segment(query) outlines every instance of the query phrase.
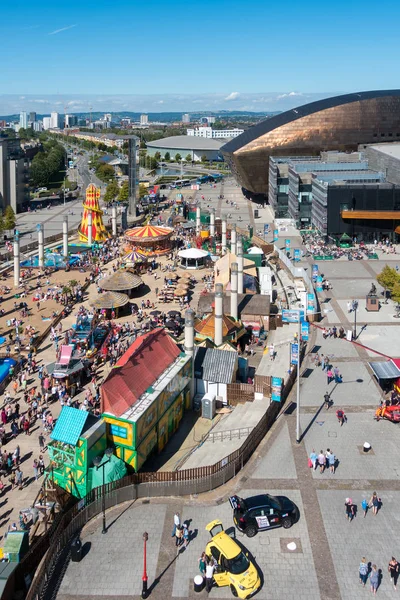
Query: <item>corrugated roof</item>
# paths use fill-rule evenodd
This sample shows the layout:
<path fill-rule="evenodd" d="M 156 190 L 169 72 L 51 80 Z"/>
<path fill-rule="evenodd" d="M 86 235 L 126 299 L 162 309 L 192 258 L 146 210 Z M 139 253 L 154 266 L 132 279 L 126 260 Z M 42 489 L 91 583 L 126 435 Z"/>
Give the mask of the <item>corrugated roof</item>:
<path fill-rule="evenodd" d="M 185 150 L 218 150 L 226 142 L 211 138 L 206 138 L 195 136 L 172 136 L 149 142 L 147 142 L 147 146 L 151 148 L 172 148 L 178 150 L 180 149 Z"/>
<path fill-rule="evenodd" d="M 237 361 L 237 353 L 229 350 L 222 350 L 214 348 L 195 347 L 194 373 L 196 378 L 215 383 L 232 383 L 235 374 Z"/>
<path fill-rule="evenodd" d="M 59 441 L 63 443 L 70 444 L 75 446 L 83 430 L 89 414 L 89 412 L 66 406 L 64 405 L 56 422 L 56 424 L 50 436 L 52 440 Z"/>
<path fill-rule="evenodd" d="M 177 346 L 163 329 L 155 329 L 149 333 L 139 337 L 121 357 L 101 387 L 102 405 L 102 412 L 107 412 L 119 417 L 136 402 L 141 396 L 180 355 L 180 350 Z"/>
<path fill-rule="evenodd" d="M 238 294 L 238 308 L 239 314 L 244 313 L 248 315 L 267 316 L 271 313 L 275 312 L 275 307 L 270 307 L 270 299 L 268 295 L 252 294 Z M 197 309 L 196 311 L 198 315 L 210 314 L 214 310 L 215 293 L 208 293 L 199 297 Z M 223 303 L 223 310 L 225 314 L 230 314 L 230 294 L 224 294 Z"/>
<path fill-rule="evenodd" d="M 395 379 L 400 377 L 400 370 L 392 360 L 385 362 L 373 362 L 369 363 L 369 365 L 373 371 L 378 380 L 382 380 L 391 379 Z"/>

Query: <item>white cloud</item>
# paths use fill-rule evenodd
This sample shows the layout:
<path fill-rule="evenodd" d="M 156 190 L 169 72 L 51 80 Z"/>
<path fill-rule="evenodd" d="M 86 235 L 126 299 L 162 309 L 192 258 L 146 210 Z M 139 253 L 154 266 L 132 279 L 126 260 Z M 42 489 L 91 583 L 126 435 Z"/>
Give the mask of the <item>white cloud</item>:
<path fill-rule="evenodd" d="M 25 98 L 25 96 L 20 96 L 19 98 L 20 100 L 24 100 Z"/>
<path fill-rule="evenodd" d="M 235 100 L 240 96 L 239 92 L 232 92 L 226 97 L 225 98 L 226 101 L 231 101 Z"/>
<path fill-rule="evenodd" d="M 50 101 L 45 99 L 34 99 L 33 102 L 44 104 L 50 104 Z"/>
<path fill-rule="evenodd" d="M 289 97 L 302 96 L 303 94 L 299 92 L 295 92 L 293 91 L 289 93 L 285 93 L 277 96 L 277 100 Z"/>
<path fill-rule="evenodd" d="M 62 32 L 76 27 L 77 25 L 78 24 L 73 24 L 53 31 L 48 33 L 48 35 L 55 35 Z"/>

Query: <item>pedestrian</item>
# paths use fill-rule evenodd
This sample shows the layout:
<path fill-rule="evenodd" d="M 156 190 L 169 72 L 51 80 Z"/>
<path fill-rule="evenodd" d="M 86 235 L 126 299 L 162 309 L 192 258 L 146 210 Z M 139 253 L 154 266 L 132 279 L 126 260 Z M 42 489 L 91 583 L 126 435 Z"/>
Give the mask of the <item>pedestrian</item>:
<path fill-rule="evenodd" d="M 177 526 L 175 532 L 175 539 L 176 545 L 178 548 L 181 544 L 183 540 L 183 529 L 181 526 Z"/>
<path fill-rule="evenodd" d="M 320 468 L 320 472 L 321 474 L 324 472 L 326 463 L 326 458 L 322 450 L 320 450 L 320 454 L 318 456 L 318 463 Z"/>
<path fill-rule="evenodd" d="M 270 360 L 273 361 L 274 361 L 275 357 L 275 349 L 273 344 L 271 344 L 270 348 L 269 346 L 269 350 Z"/>
<path fill-rule="evenodd" d="M 176 512 L 174 515 L 174 525 L 172 533 L 172 537 L 174 537 L 176 532 L 176 528 L 180 526 L 180 517 L 179 512 Z"/>
<path fill-rule="evenodd" d="M 367 581 L 368 575 L 368 564 L 366 563 L 366 559 L 364 556 L 361 560 L 359 567 L 359 583 L 364 585 L 363 586 L 365 587 Z"/>
<path fill-rule="evenodd" d="M 206 575 L 206 561 L 207 561 L 205 552 L 202 552 L 198 562 L 199 562 L 199 570 L 204 579 Z"/>
<path fill-rule="evenodd" d="M 328 410 L 330 407 L 330 395 L 327 390 L 324 396 L 324 404 Z"/>
<path fill-rule="evenodd" d="M 20 491 L 23 487 L 23 474 L 19 467 L 17 467 L 17 468 L 15 471 L 15 481 L 16 485 Z"/>
<path fill-rule="evenodd" d="M 342 382 L 342 378 L 341 378 L 339 369 L 336 365 L 333 370 L 334 379 L 336 383 L 340 383 Z"/>
<path fill-rule="evenodd" d="M 327 453 L 327 457 L 329 468 L 331 474 L 335 474 L 336 458 L 333 452 L 331 452 L 328 448 Z"/>
<path fill-rule="evenodd" d="M 369 502 L 369 507 L 372 508 L 373 513 L 375 516 L 378 512 L 380 505 L 381 501 L 380 498 L 378 498 L 376 491 L 374 491 Z"/>
<path fill-rule="evenodd" d="M 347 302 L 347 307 L 348 313 L 351 313 L 352 311 L 352 302 L 350 301 Z"/>
<path fill-rule="evenodd" d="M 312 448 L 312 452 L 310 453 L 309 460 L 310 461 L 309 466 L 311 466 L 315 471 L 317 460 L 317 455 L 314 448 L 313 450 Z"/>
<path fill-rule="evenodd" d="M 185 549 L 188 545 L 190 540 L 190 535 L 188 527 L 186 523 L 184 523 L 183 528 L 183 541 L 184 547 Z"/>
<path fill-rule="evenodd" d="M 41 455 L 39 455 L 38 463 L 39 471 L 39 476 L 43 475 L 45 467 L 44 462 L 43 456 Z"/>
<path fill-rule="evenodd" d="M 37 459 L 34 459 L 33 464 L 33 468 L 35 480 L 37 481 L 39 477 L 39 464 Z"/>
<path fill-rule="evenodd" d="M 364 519 L 367 515 L 367 511 L 368 512 L 369 505 L 366 499 L 364 498 L 362 501 L 361 505 L 364 513 Z"/>
<path fill-rule="evenodd" d="M 9 482 L 11 483 L 11 490 L 13 490 L 16 486 L 16 476 L 14 471 L 12 471 L 9 478 Z"/>
<path fill-rule="evenodd" d="M 373 564 L 371 570 L 370 577 L 370 581 L 371 591 L 375 596 L 379 583 L 379 573 L 375 564 Z"/>
<path fill-rule="evenodd" d="M 341 427 L 344 423 L 346 419 L 347 420 L 344 412 L 341 408 L 336 411 L 336 415 L 339 423 Z"/>
<path fill-rule="evenodd" d="M 209 593 L 211 591 L 213 584 L 214 564 L 210 561 L 208 561 L 206 567 L 206 591 Z"/>
<path fill-rule="evenodd" d="M 399 562 L 392 555 L 392 558 L 388 565 L 388 572 L 389 572 L 395 591 L 397 588 L 397 581 L 399 576 L 400 566 Z"/>
<path fill-rule="evenodd" d="M 353 519 L 355 514 L 354 511 L 354 507 L 351 498 L 346 498 L 345 503 L 345 507 L 346 517 L 350 523 Z"/>
<path fill-rule="evenodd" d="M 329 385 L 334 378 L 333 376 L 333 372 L 332 372 L 331 368 L 328 368 L 327 373 L 327 385 Z"/>

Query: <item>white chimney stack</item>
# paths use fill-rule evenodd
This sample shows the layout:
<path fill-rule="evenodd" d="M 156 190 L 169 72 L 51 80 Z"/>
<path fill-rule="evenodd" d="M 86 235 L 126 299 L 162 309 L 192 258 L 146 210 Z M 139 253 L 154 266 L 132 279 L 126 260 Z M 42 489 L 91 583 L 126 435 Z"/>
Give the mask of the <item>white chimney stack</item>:
<path fill-rule="evenodd" d="M 215 285 L 215 309 L 214 314 L 215 318 L 214 329 L 214 342 L 217 347 L 223 344 L 223 285 L 220 283 L 215 284 Z"/>
<path fill-rule="evenodd" d="M 193 357 L 194 349 L 194 314 L 195 316 L 194 310 L 189 308 L 185 313 L 185 332 L 184 345 L 185 353 Z"/>
<path fill-rule="evenodd" d="M 200 206 L 197 206 L 196 209 L 196 234 L 198 235 L 200 234 L 201 224 L 201 211 Z"/>
<path fill-rule="evenodd" d="M 238 263 L 231 263 L 231 285 L 230 308 L 230 313 L 232 317 L 236 320 L 238 319 Z"/>
<path fill-rule="evenodd" d="M 242 241 L 240 237 L 237 243 L 237 254 L 238 276 L 238 292 L 239 294 L 243 294 L 243 290 L 244 286 L 243 281 L 243 269 L 244 263 L 243 254 Z"/>
<path fill-rule="evenodd" d="M 227 249 L 227 223 L 226 216 L 222 216 L 222 221 L 221 225 L 222 229 L 222 241 L 221 246 L 222 254 L 225 254 Z"/>
<path fill-rule="evenodd" d="M 212 209 L 210 211 L 210 237 L 213 238 L 215 237 L 215 211 L 216 210 Z"/>
<path fill-rule="evenodd" d="M 235 255 L 236 255 L 236 244 L 237 238 L 236 225 L 233 225 L 231 231 L 231 253 Z"/>

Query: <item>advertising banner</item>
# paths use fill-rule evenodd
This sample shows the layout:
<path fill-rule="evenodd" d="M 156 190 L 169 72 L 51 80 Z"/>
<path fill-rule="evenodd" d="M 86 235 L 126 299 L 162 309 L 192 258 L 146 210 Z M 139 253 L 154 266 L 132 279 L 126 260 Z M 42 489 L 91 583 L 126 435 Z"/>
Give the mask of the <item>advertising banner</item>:
<path fill-rule="evenodd" d="M 291 323 L 297 323 L 299 318 L 299 310 L 282 309 L 282 322 Z M 304 310 L 300 310 L 300 320 L 304 320 Z"/>
<path fill-rule="evenodd" d="M 312 293 L 308 293 L 307 296 L 307 313 L 313 313 L 315 310 L 315 301 L 314 294 Z"/>
<path fill-rule="evenodd" d="M 294 260 L 295 262 L 300 261 L 301 255 L 301 250 L 296 248 L 295 250 L 294 248 Z"/>
<path fill-rule="evenodd" d="M 266 239 L 266 237 L 267 237 L 270 230 L 270 225 L 268 224 L 264 224 L 264 239 Z"/>
<path fill-rule="evenodd" d="M 307 321 L 303 321 L 301 324 L 301 337 L 303 341 L 308 341 L 309 337 L 309 324 Z"/>
<path fill-rule="evenodd" d="M 290 252 L 290 239 L 285 239 L 285 248 L 286 252 Z"/>
<path fill-rule="evenodd" d="M 316 284 L 316 288 L 317 292 L 321 292 L 323 291 L 322 282 L 322 278 L 319 274 L 317 277 Z"/>
<path fill-rule="evenodd" d="M 272 388 L 272 400 L 275 401 L 280 402 L 281 400 L 282 380 L 282 378 L 278 377 L 272 377 L 272 384 L 271 382 Z"/>
<path fill-rule="evenodd" d="M 279 237 L 279 234 L 278 229 L 274 229 L 273 236 L 273 242 L 278 241 Z"/>
<path fill-rule="evenodd" d="M 290 361 L 292 365 L 296 365 L 298 364 L 299 356 L 299 344 L 297 343 L 292 343 L 291 346 Z"/>
<path fill-rule="evenodd" d="M 312 267 L 312 277 L 314 282 L 315 282 L 319 272 L 319 269 L 317 264 L 313 264 Z"/>

